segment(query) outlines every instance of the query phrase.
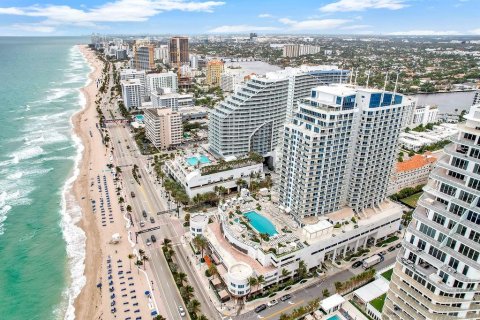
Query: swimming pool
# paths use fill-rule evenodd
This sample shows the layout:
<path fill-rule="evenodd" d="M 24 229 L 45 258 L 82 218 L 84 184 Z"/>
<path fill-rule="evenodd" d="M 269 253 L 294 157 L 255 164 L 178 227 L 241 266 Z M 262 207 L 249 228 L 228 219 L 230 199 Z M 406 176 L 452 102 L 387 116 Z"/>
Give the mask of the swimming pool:
<path fill-rule="evenodd" d="M 144 120 L 144 115 L 136 115 L 135 117 L 138 122 L 143 122 Z"/>
<path fill-rule="evenodd" d="M 248 218 L 249 222 L 253 228 L 254 228 L 260 233 L 265 233 L 269 235 L 270 236 L 272 236 L 278 233 L 275 227 L 271 221 L 267 218 L 259 214 L 255 211 L 251 211 L 244 214 L 245 217 Z"/>
<path fill-rule="evenodd" d="M 187 158 L 186 159 L 187 163 L 191 166 L 195 166 L 196 165 L 200 162 L 202 164 L 206 164 L 211 163 L 210 159 L 206 156 L 202 154 L 198 157 L 194 156 Z"/>
<path fill-rule="evenodd" d="M 334 316 L 328 318 L 327 320 L 342 320 L 338 315 L 334 315 Z"/>

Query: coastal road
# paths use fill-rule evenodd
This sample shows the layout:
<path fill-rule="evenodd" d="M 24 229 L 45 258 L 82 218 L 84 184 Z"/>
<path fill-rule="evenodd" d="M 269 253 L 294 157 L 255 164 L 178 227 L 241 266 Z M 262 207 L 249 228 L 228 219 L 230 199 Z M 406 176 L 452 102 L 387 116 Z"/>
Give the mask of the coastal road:
<path fill-rule="evenodd" d="M 259 320 L 257 319 L 272 320 L 279 319 L 282 313 L 289 313 L 300 306 L 305 305 L 310 301 L 317 297 L 322 298 L 324 289 L 328 289 L 330 293 L 335 292 L 335 288 L 334 283 L 338 281 L 346 281 L 356 274 L 357 274 L 365 270 L 361 267 L 357 269 L 345 270 L 327 277 L 324 281 L 303 289 L 298 290 L 290 295 L 293 297 L 288 301 L 282 302 L 259 313 L 252 311 L 231 318 L 235 320 Z M 376 266 L 375 267 L 376 270 L 380 270 L 394 263 L 397 252 L 397 250 L 387 254 L 385 260 Z M 279 293 L 274 298 L 279 299 L 283 294 Z"/>
<path fill-rule="evenodd" d="M 134 141 L 128 130 L 121 125 L 114 125 L 109 128 L 115 150 L 115 164 L 122 166 L 123 188 L 127 201 L 133 208 L 132 217 L 136 226 L 143 220 L 147 227 L 160 226 L 160 230 L 158 230 L 140 235 L 138 241 L 145 243 L 147 238 L 154 234 L 159 239 L 168 238 L 172 240 L 174 245 L 179 243 L 180 239 L 184 232 L 183 226 L 179 220 L 170 218 L 175 212 L 159 215 L 154 214 L 176 207 L 165 198 L 166 193 L 160 186 L 155 183 L 156 179 L 152 175 L 146 157 L 139 154 Z M 159 289 L 159 293 L 169 318 L 175 319 L 178 315 L 178 305 L 185 307 L 169 270 L 158 243 L 146 248 L 152 260 L 147 264 L 152 266 L 155 282 L 163 285 Z M 176 258 L 181 269 L 186 273 L 196 293 L 196 298 L 201 302 L 201 312 L 210 319 L 220 319 L 208 295 L 189 268 L 185 253 L 182 246 L 176 246 Z M 133 164 L 138 164 L 141 186 L 134 180 L 132 173 Z M 149 214 L 147 219 L 142 216 L 143 209 Z M 156 220 L 152 225 L 149 220 L 150 215 Z M 131 199 L 130 192 L 135 192 L 135 197 Z M 125 148 L 129 145 L 130 149 Z"/>

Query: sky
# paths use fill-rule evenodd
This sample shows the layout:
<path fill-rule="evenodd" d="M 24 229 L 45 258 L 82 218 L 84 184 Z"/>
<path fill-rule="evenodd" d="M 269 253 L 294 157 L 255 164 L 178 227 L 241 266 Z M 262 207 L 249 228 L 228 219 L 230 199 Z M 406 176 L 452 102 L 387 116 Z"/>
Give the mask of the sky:
<path fill-rule="evenodd" d="M 480 35 L 480 0 L 79 0 L 0 0 L 0 36 L 14 36 L 85 35 L 93 33 L 114 34 L 244 34 L 251 32 L 262 34 L 359 34 L 406 35 Z"/>

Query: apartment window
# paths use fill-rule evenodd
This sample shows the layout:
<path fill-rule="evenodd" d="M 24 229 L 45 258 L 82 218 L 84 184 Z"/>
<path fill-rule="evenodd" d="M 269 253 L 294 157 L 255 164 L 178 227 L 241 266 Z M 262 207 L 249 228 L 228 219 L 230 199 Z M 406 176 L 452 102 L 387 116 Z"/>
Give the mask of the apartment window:
<path fill-rule="evenodd" d="M 446 257 L 446 254 L 442 251 L 432 246 L 430 246 L 429 251 L 428 253 L 432 256 L 441 261 L 444 262 Z"/>
<path fill-rule="evenodd" d="M 474 199 L 475 197 L 474 195 L 462 190 L 460 193 L 459 198 L 461 200 L 470 204 Z"/>
<path fill-rule="evenodd" d="M 440 187 L 440 192 L 444 193 L 448 195 L 453 196 L 455 194 L 456 190 L 456 188 L 447 184 L 443 183 L 442 183 Z"/>
<path fill-rule="evenodd" d="M 423 233 L 432 238 L 434 238 L 436 233 L 436 231 L 435 229 L 428 226 L 422 223 L 420 226 L 419 231 Z"/>
<path fill-rule="evenodd" d="M 458 260 L 452 257 L 451 257 L 448 264 L 449 266 L 456 270 L 458 268 L 459 262 Z"/>
<path fill-rule="evenodd" d="M 461 216 L 466 210 L 466 209 L 456 204 L 454 204 L 452 203 L 449 209 L 449 211 L 459 216 Z"/>
<path fill-rule="evenodd" d="M 480 224 L 480 215 L 475 212 L 471 211 L 469 211 L 467 215 L 467 220 L 468 220 L 476 224 Z"/>
<path fill-rule="evenodd" d="M 463 276 L 464 275 L 467 275 L 469 268 L 469 266 L 468 265 L 464 265 L 464 267 L 462 271 Z"/>
<path fill-rule="evenodd" d="M 465 256 L 469 258 L 474 261 L 476 261 L 478 260 L 479 252 L 463 244 L 460 244 L 459 249 L 458 251 Z"/>
<path fill-rule="evenodd" d="M 432 220 L 433 221 L 441 225 L 444 225 L 446 220 L 447 219 L 443 216 L 437 213 L 434 213 Z"/>
<path fill-rule="evenodd" d="M 468 140 L 475 141 L 476 139 L 476 135 L 475 135 L 468 133 L 464 133 L 464 138 Z"/>
<path fill-rule="evenodd" d="M 480 150 L 478 149 L 471 149 L 470 154 L 470 156 L 475 157 L 473 158 L 479 159 L 480 157 Z"/>
<path fill-rule="evenodd" d="M 426 246 L 426 242 L 423 240 L 419 239 L 417 246 L 419 249 L 424 250 Z"/>
<path fill-rule="evenodd" d="M 479 164 L 475 164 L 473 169 L 473 173 L 478 174 L 480 174 L 480 166 Z"/>
<path fill-rule="evenodd" d="M 456 233 L 457 233 L 463 236 L 465 235 L 467 228 L 464 226 L 460 224 L 457 227 Z"/>
<path fill-rule="evenodd" d="M 480 243 L 480 233 L 475 231 L 471 230 L 469 235 L 469 239 L 470 239 L 478 243 Z"/>
<path fill-rule="evenodd" d="M 452 165 L 458 168 L 462 169 L 466 169 L 468 165 L 468 161 L 455 157 L 453 157 L 452 160 Z"/>
<path fill-rule="evenodd" d="M 457 179 L 464 180 L 465 177 L 466 176 L 457 172 L 449 170 L 448 175 L 453 177 Z"/>
<path fill-rule="evenodd" d="M 468 181 L 468 186 L 472 188 L 473 189 L 480 191 L 480 180 L 474 179 L 475 178 L 470 178 L 469 183 Z"/>

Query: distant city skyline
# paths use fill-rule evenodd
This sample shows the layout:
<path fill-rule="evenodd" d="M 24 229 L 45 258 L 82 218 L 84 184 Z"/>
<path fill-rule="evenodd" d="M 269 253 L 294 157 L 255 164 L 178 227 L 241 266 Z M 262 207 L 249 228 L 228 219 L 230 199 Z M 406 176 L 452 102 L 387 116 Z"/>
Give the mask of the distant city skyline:
<path fill-rule="evenodd" d="M 165 34 L 169 33 L 188 34 L 242 34 L 252 32 L 275 34 L 358 34 L 405 35 L 480 35 L 480 23 L 478 19 L 480 4 L 478 0 L 316 0 L 289 1 L 269 0 L 260 1 L 244 0 L 92 0 L 78 1 L 52 0 L 47 4 L 39 4 L 34 0 L 2 0 L 0 7 L 0 36 L 33 35 L 84 35 L 92 32 L 114 34 Z"/>

